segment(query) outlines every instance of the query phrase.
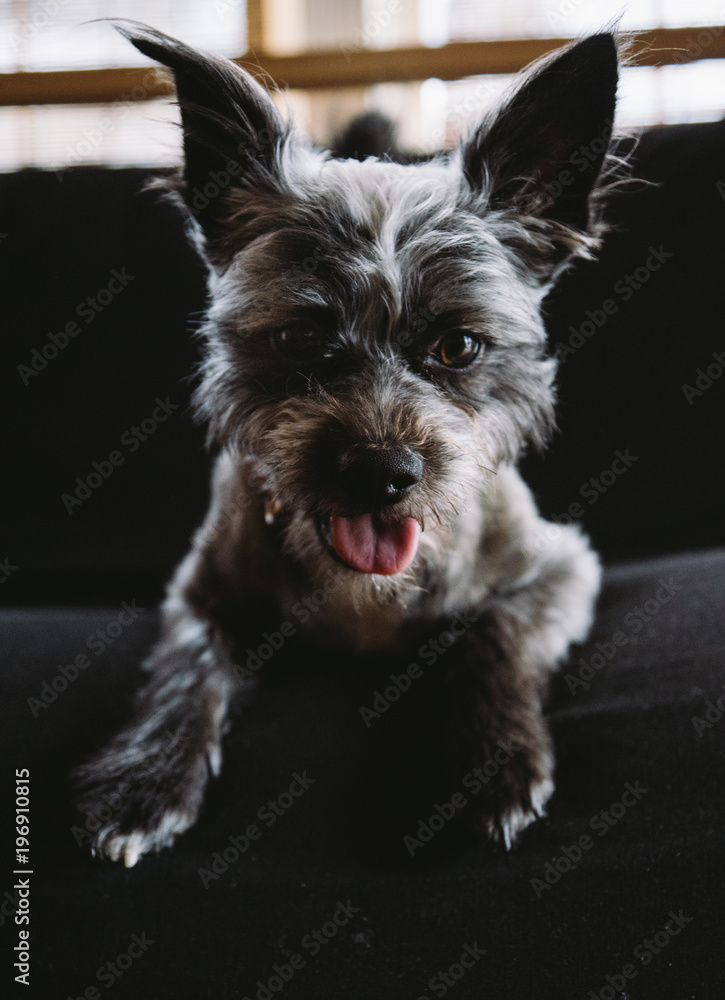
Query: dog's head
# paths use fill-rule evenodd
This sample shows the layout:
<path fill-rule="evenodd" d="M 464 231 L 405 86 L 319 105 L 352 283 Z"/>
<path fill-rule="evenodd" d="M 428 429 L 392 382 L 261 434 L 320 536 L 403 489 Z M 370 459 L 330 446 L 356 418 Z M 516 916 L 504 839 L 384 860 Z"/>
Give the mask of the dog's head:
<path fill-rule="evenodd" d="M 494 112 L 487 113 L 453 154 L 413 166 L 378 160 L 336 160 L 315 150 L 283 121 L 266 91 L 247 73 L 230 62 L 203 55 L 146 27 L 124 23 L 118 27 L 142 52 L 173 69 L 184 128 L 185 165 L 176 187 L 195 219 L 211 274 L 211 304 L 205 329 L 206 355 L 197 403 L 214 439 L 249 456 L 262 494 L 289 519 L 289 544 L 300 558 L 320 562 L 320 550 L 361 574 L 396 577 L 415 560 L 420 524 L 442 530 L 481 496 L 499 464 L 514 462 L 525 444 L 542 445 L 552 428 L 554 362 L 547 354 L 539 303 L 571 258 L 590 254 L 598 238 L 597 202 L 612 132 L 618 71 L 617 47 L 611 34 L 594 35 L 535 65 Z"/>

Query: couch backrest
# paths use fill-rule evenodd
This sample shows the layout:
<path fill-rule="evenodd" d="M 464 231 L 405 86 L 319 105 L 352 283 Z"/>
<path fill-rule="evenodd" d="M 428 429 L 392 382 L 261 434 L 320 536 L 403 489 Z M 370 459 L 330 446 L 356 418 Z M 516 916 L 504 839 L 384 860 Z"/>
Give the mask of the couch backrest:
<path fill-rule="evenodd" d="M 5 492 L 13 507 L 2 557 L 15 567 L 0 591 L 6 600 L 101 600 L 125 595 L 153 601 L 202 516 L 207 497 L 208 459 L 203 450 L 203 431 L 193 426 L 188 410 L 190 374 L 198 353 L 189 333 L 205 302 L 204 272 L 184 238 L 183 221 L 174 208 L 142 188 L 147 171 L 84 168 L 61 174 L 31 170 L 0 178 L 0 316 L 6 360 L 6 437 L 19 453 L 5 480 Z M 577 265 L 547 302 L 552 344 L 561 356 L 559 422 L 560 431 L 544 459 L 529 457 L 524 467 L 545 515 L 580 521 L 607 559 L 725 543 L 725 486 L 720 475 L 725 387 L 725 345 L 721 293 L 725 272 L 725 123 L 655 129 L 642 138 L 635 163 L 637 175 L 658 183 L 618 197 L 611 212 L 618 227 L 607 239 L 598 262 Z M 87 496 L 78 504 L 68 499 L 78 492 Z"/>

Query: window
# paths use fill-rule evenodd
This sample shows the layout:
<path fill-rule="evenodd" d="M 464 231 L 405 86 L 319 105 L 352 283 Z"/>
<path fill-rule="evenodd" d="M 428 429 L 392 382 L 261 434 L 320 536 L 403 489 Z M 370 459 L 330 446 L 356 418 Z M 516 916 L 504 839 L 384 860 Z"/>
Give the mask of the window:
<path fill-rule="evenodd" d="M 466 126 L 505 85 L 514 71 L 557 41 L 615 23 L 634 33 L 638 65 L 623 70 L 619 119 L 627 126 L 719 119 L 725 109 L 725 0 L 580 0 L 247 0 L 0 0 L 0 170 L 28 165 L 58 169 L 88 163 L 166 165 L 178 162 L 180 142 L 177 111 L 163 94 L 156 71 L 106 23 L 91 23 L 94 19 L 122 16 L 139 19 L 200 47 L 258 64 L 288 89 L 278 99 L 319 142 L 328 144 L 354 114 L 371 107 L 383 110 L 398 122 L 401 145 L 427 152 L 453 143 Z"/>

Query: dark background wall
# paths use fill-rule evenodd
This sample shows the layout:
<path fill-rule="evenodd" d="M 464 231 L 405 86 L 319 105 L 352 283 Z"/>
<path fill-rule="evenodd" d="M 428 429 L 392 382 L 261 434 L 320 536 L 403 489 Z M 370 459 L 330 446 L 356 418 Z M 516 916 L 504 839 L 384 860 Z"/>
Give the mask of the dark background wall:
<path fill-rule="evenodd" d="M 5 499 L 9 504 L 0 556 L 11 567 L 0 593 L 7 602 L 111 600 L 132 589 L 146 600 L 155 600 L 205 510 L 209 459 L 203 449 L 203 431 L 193 426 L 188 409 L 190 375 L 198 355 L 191 333 L 204 305 L 204 272 L 184 238 L 182 217 L 154 193 L 142 191 L 146 171 L 85 168 L 61 173 L 30 171 L 0 177 L 0 310 L 4 356 L 5 439 L 14 457 L 4 463 Z M 725 358 L 716 363 L 712 353 L 725 352 L 721 289 L 725 272 L 725 122 L 654 130 L 642 138 L 634 170 L 655 185 L 636 185 L 616 198 L 611 212 L 615 224 L 598 262 L 578 264 L 547 302 L 552 348 L 561 354 L 559 432 L 544 458 L 528 458 L 524 468 L 545 516 L 575 515 L 608 560 L 722 544 L 725 485 L 721 471 Z M 95 472 L 102 480 L 70 513 L 62 498 Z M 147 434 L 155 410 L 158 398 L 176 408 Z M 619 452 L 629 457 L 625 473 L 610 472 Z M 62 333 L 70 322 L 77 333 L 64 345 Z M 705 390 L 685 397 L 684 384 Z M 92 463 L 111 473 L 104 479 Z"/>

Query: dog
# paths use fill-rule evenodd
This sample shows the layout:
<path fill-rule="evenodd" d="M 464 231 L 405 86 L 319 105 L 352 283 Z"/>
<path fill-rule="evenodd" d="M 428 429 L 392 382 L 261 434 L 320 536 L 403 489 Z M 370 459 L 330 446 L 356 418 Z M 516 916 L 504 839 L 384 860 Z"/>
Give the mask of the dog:
<path fill-rule="evenodd" d="M 446 632 L 455 640 L 440 661 L 440 731 L 446 766 L 453 777 L 493 759 L 503 745 L 515 751 L 469 808 L 468 821 L 485 838 L 509 848 L 529 824 L 542 815 L 554 789 L 552 743 L 541 706 L 549 678 L 572 644 L 587 636 L 600 581 L 600 563 L 578 526 L 558 527 L 554 541 L 515 465 L 526 448 L 543 448 L 554 428 L 555 364 L 547 349 L 541 302 L 573 259 L 592 257 L 604 233 L 603 208 L 612 171 L 612 135 L 619 66 L 618 40 L 608 31 L 583 38 L 533 65 L 452 151 L 416 164 L 377 158 L 341 160 L 316 149 L 281 117 L 268 93 L 249 73 L 133 21 L 115 25 L 135 47 L 173 72 L 184 129 L 184 170 L 164 181 L 167 194 L 185 208 L 191 233 L 208 267 L 210 300 L 201 334 L 205 350 L 194 405 L 216 451 L 210 510 L 166 592 L 160 636 L 145 665 L 151 674 L 128 726 L 78 772 L 80 808 L 90 815 L 123 787 L 122 804 L 94 833 L 94 853 L 132 866 L 145 854 L 168 846 L 197 820 L 209 778 L 220 773 L 223 739 L 236 689 L 235 651 L 257 648 L 265 626 L 285 620 L 305 596 L 322 589 L 327 599 L 306 627 L 306 639 L 355 655 L 387 650 L 407 663 L 422 637 Z M 134 770 L 152 758 L 160 762 L 142 782 L 133 782 Z"/>

